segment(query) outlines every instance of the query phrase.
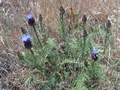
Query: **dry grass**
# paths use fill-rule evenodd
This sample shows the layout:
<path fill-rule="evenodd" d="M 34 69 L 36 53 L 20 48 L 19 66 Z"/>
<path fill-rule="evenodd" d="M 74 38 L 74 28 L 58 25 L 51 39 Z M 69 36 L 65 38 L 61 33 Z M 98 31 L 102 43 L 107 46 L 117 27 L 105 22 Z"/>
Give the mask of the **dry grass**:
<path fill-rule="evenodd" d="M 119 32 L 120 26 L 119 28 L 120 20 L 120 16 L 119 18 L 120 12 L 116 12 L 120 9 L 120 4 L 119 0 L 2 0 L 2 2 L 0 4 L 0 51 L 0 67 L 4 67 L 5 62 L 6 63 L 9 63 L 10 67 L 9 68 L 10 70 L 11 71 L 2 73 L 2 78 L 4 79 L 0 79 L 4 82 L 0 82 L 1 83 L 8 83 L 12 82 L 13 86 L 10 87 L 18 86 L 16 87 L 22 87 L 21 84 L 24 80 L 21 80 L 19 76 L 23 75 L 21 76 L 25 78 L 30 74 L 26 71 L 28 71 L 32 68 L 24 67 L 20 67 L 17 63 L 17 52 L 23 50 L 24 48 L 21 41 L 21 34 L 20 27 L 24 27 L 27 29 L 32 29 L 28 26 L 27 21 L 25 15 L 30 12 L 33 13 L 34 16 L 37 22 L 40 13 L 41 14 L 44 20 L 44 23 L 45 27 L 49 27 L 49 31 L 50 35 L 59 39 L 57 31 L 58 27 L 56 20 L 59 15 L 59 8 L 61 5 L 65 8 L 66 12 L 65 16 L 69 18 L 68 19 L 72 20 L 71 27 L 74 22 L 79 23 L 80 23 L 80 19 L 85 13 L 87 16 L 89 21 L 88 25 L 91 22 L 94 27 L 98 23 L 97 27 L 101 27 L 101 23 L 107 20 L 107 17 L 105 16 L 109 15 L 109 18 L 113 25 L 112 29 L 110 30 L 114 32 L 112 39 L 116 42 L 114 42 L 114 47 L 110 47 L 114 50 L 113 51 L 108 57 L 110 61 L 107 62 L 109 62 L 117 58 L 120 58 L 120 52 L 118 51 L 120 48 L 120 30 Z M 32 90 L 31 87 L 26 87 L 26 89 L 24 90 Z M 97 22 L 94 22 L 95 19 L 97 19 Z M 117 68 L 115 65 L 114 69 Z"/>

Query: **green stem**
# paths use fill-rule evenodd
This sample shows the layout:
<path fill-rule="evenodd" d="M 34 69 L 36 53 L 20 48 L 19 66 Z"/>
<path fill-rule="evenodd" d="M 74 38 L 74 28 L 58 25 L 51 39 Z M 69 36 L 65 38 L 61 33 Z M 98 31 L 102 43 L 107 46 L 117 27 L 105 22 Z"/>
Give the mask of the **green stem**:
<path fill-rule="evenodd" d="M 60 16 L 62 28 L 62 38 L 65 43 L 66 40 L 65 35 L 64 22 L 63 18 L 63 14 L 61 15 Z"/>
<path fill-rule="evenodd" d="M 38 40 L 38 42 L 40 46 L 41 47 L 42 47 L 42 43 L 40 41 L 39 37 L 37 33 L 37 31 L 35 27 L 36 26 L 33 26 L 36 36 Z"/>
<path fill-rule="evenodd" d="M 82 57 L 82 62 L 84 59 L 84 54 L 86 42 L 86 36 L 84 32 L 86 31 L 83 31 L 83 44 Z M 85 24 L 83 22 L 83 30 L 85 30 Z"/>
<path fill-rule="evenodd" d="M 108 36 L 109 32 L 108 34 L 108 28 L 106 28 L 107 32 L 106 33 L 104 45 L 104 55 L 106 50 L 107 46 Z"/>
<path fill-rule="evenodd" d="M 34 53 L 32 49 L 30 49 L 31 54 L 34 55 Z"/>
<path fill-rule="evenodd" d="M 34 55 L 34 53 L 32 49 L 30 49 L 31 54 L 32 54 L 35 61 L 35 65 L 36 63 L 36 59 Z"/>
<path fill-rule="evenodd" d="M 40 21 L 40 26 L 39 33 L 41 34 L 43 30 L 42 21 Z"/>
<path fill-rule="evenodd" d="M 41 31 L 43 31 L 43 29 L 42 20 L 40 23 Z"/>

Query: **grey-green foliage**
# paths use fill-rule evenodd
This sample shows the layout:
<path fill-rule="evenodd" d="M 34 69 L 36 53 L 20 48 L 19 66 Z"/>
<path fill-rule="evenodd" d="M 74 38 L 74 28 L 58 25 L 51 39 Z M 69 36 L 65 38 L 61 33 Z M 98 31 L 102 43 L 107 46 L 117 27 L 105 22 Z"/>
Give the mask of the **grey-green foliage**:
<path fill-rule="evenodd" d="M 86 82 L 89 78 L 89 77 L 86 73 L 82 73 L 79 75 L 78 76 L 75 81 L 75 89 L 78 90 L 87 90 L 87 87 L 85 85 L 85 80 Z"/>

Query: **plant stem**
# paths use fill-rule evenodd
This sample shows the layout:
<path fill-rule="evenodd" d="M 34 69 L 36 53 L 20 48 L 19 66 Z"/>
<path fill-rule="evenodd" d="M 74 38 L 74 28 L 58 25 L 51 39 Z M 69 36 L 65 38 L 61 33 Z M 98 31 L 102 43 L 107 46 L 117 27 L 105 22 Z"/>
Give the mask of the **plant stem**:
<path fill-rule="evenodd" d="M 41 31 L 43 31 L 43 29 L 42 20 L 40 23 Z"/>
<path fill-rule="evenodd" d="M 62 27 L 62 39 L 65 44 L 65 45 L 66 50 L 64 51 L 68 53 L 67 57 L 71 56 L 72 54 L 71 49 L 67 40 L 66 39 L 66 34 L 64 24 L 63 14 L 61 14 L 60 17 L 60 19 Z M 72 57 L 73 57 L 73 56 L 72 55 Z"/>
<path fill-rule="evenodd" d="M 30 51 L 33 56 L 33 57 L 35 60 L 36 62 L 36 59 L 34 55 L 34 53 L 32 49 L 30 49 Z"/>
<path fill-rule="evenodd" d="M 42 21 L 40 21 L 40 26 L 39 33 L 41 34 L 43 30 Z"/>
<path fill-rule="evenodd" d="M 107 47 L 108 36 L 109 32 L 108 34 L 108 28 L 106 28 L 107 32 L 106 33 L 105 40 L 104 44 L 105 42 L 104 47 L 104 55 Z"/>
<path fill-rule="evenodd" d="M 30 49 L 31 54 L 34 55 L 34 53 L 32 49 Z"/>
<path fill-rule="evenodd" d="M 63 14 L 59 16 L 61 17 L 60 18 L 62 27 L 62 38 L 64 42 L 66 41 L 65 34 L 64 25 Z"/>
<path fill-rule="evenodd" d="M 42 43 L 40 41 L 39 37 L 37 33 L 37 31 L 35 27 L 36 26 L 33 26 L 36 36 L 38 40 L 38 42 L 40 46 L 41 47 L 42 47 Z"/>
<path fill-rule="evenodd" d="M 86 36 L 84 32 L 85 32 L 85 24 L 83 22 L 83 31 L 84 29 L 83 34 L 83 44 L 82 57 L 82 62 L 84 59 L 84 54 L 86 41 Z"/>

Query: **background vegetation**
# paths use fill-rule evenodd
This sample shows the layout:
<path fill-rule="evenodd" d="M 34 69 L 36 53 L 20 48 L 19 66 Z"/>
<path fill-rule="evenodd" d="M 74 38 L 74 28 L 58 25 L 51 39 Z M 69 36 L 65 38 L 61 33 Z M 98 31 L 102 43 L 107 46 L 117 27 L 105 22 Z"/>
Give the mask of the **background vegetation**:
<path fill-rule="evenodd" d="M 120 21 L 119 17 L 120 13 L 120 4 L 119 0 L 73 0 L 0 0 L 0 61 L 0 90 L 4 89 L 9 90 L 120 90 L 120 60 L 119 58 L 120 52 L 119 48 L 120 48 L 119 42 L 120 43 L 119 29 L 120 29 L 119 25 Z M 33 47 L 31 50 L 25 48 L 21 39 L 22 37 L 21 26 L 31 35 L 31 40 Z M 35 28 L 29 25 L 25 15 L 31 12 L 35 20 Z M 93 48 L 98 51 L 97 60 L 93 59 L 96 57 L 91 57 Z M 60 9 L 61 5 L 64 8 Z M 38 37 L 36 35 L 35 30 L 36 30 Z M 40 13 L 41 15 L 42 18 L 40 18 Z M 86 15 L 86 20 L 84 19 Z"/>

